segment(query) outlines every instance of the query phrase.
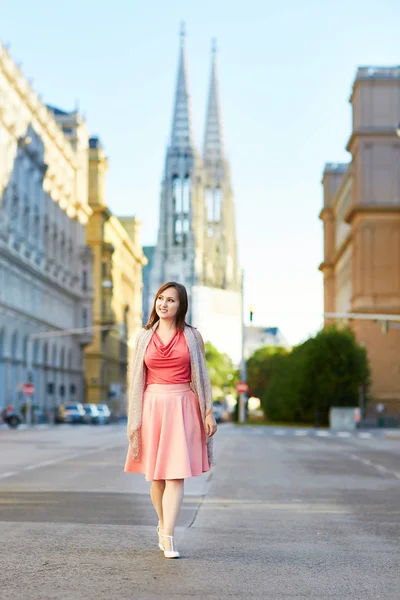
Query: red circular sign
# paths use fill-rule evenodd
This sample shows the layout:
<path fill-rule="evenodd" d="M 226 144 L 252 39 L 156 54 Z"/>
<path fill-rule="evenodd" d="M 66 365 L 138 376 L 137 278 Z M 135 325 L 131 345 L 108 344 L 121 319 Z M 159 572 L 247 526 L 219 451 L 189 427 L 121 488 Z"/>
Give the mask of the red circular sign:
<path fill-rule="evenodd" d="M 239 382 L 236 384 L 236 388 L 237 392 L 242 393 L 244 393 L 248 391 L 248 384 L 247 386 L 246 382 Z"/>
<path fill-rule="evenodd" d="M 24 384 L 22 388 L 22 391 L 25 396 L 31 396 L 34 394 L 35 390 L 35 388 L 33 384 Z"/>

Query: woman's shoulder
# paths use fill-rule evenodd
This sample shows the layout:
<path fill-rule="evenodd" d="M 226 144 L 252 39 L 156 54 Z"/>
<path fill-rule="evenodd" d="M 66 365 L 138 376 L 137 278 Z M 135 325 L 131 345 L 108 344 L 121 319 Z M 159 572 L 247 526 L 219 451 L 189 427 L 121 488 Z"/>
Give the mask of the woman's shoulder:
<path fill-rule="evenodd" d="M 135 340 L 136 344 L 138 343 L 144 338 L 148 336 L 151 336 L 153 333 L 152 329 L 149 329 L 145 327 L 141 327 L 137 333 L 136 336 Z"/>
<path fill-rule="evenodd" d="M 202 336 L 200 332 L 196 327 L 186 324 L 186 326 L 193 334 L 196 338 L 200 345 L 202 350 L 204 351 L 204 341 Z"/>

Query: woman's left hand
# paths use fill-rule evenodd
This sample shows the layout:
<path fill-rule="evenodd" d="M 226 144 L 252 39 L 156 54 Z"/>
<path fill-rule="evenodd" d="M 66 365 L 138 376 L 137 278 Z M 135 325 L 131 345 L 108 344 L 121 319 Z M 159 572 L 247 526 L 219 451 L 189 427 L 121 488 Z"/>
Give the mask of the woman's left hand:
<path fill-rule="evenodd" d="M 206 417 L 205 423 L 206 425 L 206 433 L 207 437 L 211 437 L 216 433 L 217 429 L 217 424 L 214 417 L 213 413 L 209 413 Z"/>

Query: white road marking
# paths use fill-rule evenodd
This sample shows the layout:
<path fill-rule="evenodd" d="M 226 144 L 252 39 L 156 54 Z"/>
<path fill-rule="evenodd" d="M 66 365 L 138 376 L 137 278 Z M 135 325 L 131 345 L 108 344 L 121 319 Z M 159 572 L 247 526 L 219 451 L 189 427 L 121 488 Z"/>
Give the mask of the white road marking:
<path fill-rule="evenodd" d="M 274 435 L 284 435 L 286 434 L 286 430 L 274 430 Z"/>
<path fill-rule="evenodd" d="M 351 437 L 351 433 L 349 432 L 343 431 L 345 432 L 337 432 L 337 437 L 346 438 Z"/>
<path fill-rule="evenodd" d="M 358 437 L 363 439 L 372 438 L 372 435 L 371 434 L 366 432 L 361 432 L 363 433 L 358 433 Z"/>
<path fill-rule="evenodd" d="M 386 473 L 395 477 L 400 480 L 400 473 L 392 470 L 388 469 L 382 465 L 373 462 L 368 459 L 363 458 L 358 456 L 354 454 L 350 454 L 349 457 L 362 463 L 365 465 L 370 466 L 382 473 Z"/>
<path fill-rule="evenodd" d="M 389 470 L 385 467 L 379 464 L 375 464 L 377 465 L 373 465 L 376 469 L 382 472 L 389 472 Z"/>
<path fill-rule="evenodd" d="M 118 447 L 120 445 L 112 444 L 103 446 L 93 449 L 93 448 L 77 453 L 66 455 L 57 459 L 48 460 L 33 464 L 22 467 L 19 471 L 12 471 L 0 474 L 0 479 L 4 479 L 15 475 L 19 475 L 25 471 L 35 470 L 36 469 L 51 465 L 70 460 L 74 458 L 79 458 L 85 455 L 95 453 L 102 452 L 109 449 Z"/>
<path fill-rule="evenodd" d="M 302 430 L 298 430 L 296 431 L 295 432 L 295 436 L 306 436 L 310 433 L 307 431 Z"/>
<path fill-rule="evenodd" d="M 325 431 L 317 431 L 316 434 L 316 436 L 321 437 L 330 437 L 333 435 L 329 432 Z"/>
<path fill-rule="evenodd" d="M 18 473 L 17 471 L 9 471 L 11 472 L 7 472 L 0 475 L 0 479 L 3 479 L 14 475 Z"/>

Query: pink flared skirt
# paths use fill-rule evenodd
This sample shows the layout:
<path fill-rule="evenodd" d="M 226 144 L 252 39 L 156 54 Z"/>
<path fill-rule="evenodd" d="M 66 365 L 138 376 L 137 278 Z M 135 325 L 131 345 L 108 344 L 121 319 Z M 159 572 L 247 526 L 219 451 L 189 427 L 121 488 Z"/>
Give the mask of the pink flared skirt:
<path fill-rule="evenodd" d="M 145 390 L 143 400 L 141 435 L 141 455 L 139 463 L 133 460 L 129 448 L 124 468 L 125 472 L 143 473 L 147 481 L 166 479 L 180 479 L 200 475 L 210 469 L 207 453 L 206 438 L 198 400 L 188 383 L 182 384 L 149 384 Z"/>

